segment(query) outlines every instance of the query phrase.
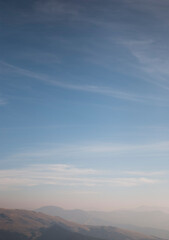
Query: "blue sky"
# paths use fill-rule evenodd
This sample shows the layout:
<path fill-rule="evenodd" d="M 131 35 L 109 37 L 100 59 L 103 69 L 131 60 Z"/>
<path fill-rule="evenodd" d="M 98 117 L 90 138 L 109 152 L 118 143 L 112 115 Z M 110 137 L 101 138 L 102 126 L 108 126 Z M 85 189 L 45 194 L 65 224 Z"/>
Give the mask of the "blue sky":
<path fill-rule="evenodd" d="M 169 3 L 165 0 L 89 0 L 82 1 L 70 0 L 60 0 L 5 1 L 1 0 L 0 5 L 0 108 L 0 193 L 2 197 L 0 201 L 1 207 L 12 207 L 33 208 L 45 205 L 57 205 L 67 208 L 75 208 L 111 210 L 115 208 L 148 205 L 168 206 L 169 196 L 168 186 L 169 182 L 169 78 L 168 61 L 169 52 L 168 41 Z"/>

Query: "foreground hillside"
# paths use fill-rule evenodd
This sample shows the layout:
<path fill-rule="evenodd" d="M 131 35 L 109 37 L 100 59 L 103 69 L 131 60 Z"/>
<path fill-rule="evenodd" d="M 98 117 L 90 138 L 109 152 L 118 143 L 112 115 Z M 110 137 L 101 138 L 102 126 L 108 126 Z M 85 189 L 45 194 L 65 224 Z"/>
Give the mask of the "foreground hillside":
<path fill-rule="evenodd" d="M 36 212 L 23 210 L 18 210 L 0 209 L 0 240 L 53 240 L 57 239 L 62 240 L 97 240 L 101 239 L 112 240 L 159 240 L 161 239 L 152 236 L 148 236 L 134 232 L 129 231 L 118 228 L 112 227 L 89 226 L 77 224 L 67 221 L 59 217 L 55 217 Z"/>

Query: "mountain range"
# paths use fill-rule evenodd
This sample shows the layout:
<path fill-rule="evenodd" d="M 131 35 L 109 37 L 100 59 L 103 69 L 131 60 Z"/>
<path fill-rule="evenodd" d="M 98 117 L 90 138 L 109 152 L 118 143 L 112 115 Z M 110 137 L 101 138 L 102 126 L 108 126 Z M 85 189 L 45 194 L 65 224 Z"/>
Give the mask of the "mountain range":
<path fill-rule="evenodd" d="M 154 236 L 149 236 L 135 232 L 122 229 L 116 227 L 100 226 L 95 226 L 83 225 L 71 222 L 63 219 L 59 217 L 50 216 L 45 214 L 33 211 L 21 210 L 0 209 L 0 240 L 57 240 L 55 239 L 64 240 L 163 240 L 159 238 Z"/>
<path fill-rule="evenodd" d="M 109 212 L 93 211 L 85 211 L 77 209 L 73 210 L 66 210 L 62 208 L 54 206 L 46 206 L 35 210 L 38 212 L 41 212 L 53 216 L 58 216 L 63 218 L 67 220 L 82 224 L 88 225 L 105 226 L 114 226 L 122 228 L 129 230 L 138 232 L 149 235 L 154 235 L 158 237 L 169 239 L 169 214 L 157 208 L 140 207 L 135 209 L 127 210 L 118 210 Z"/>

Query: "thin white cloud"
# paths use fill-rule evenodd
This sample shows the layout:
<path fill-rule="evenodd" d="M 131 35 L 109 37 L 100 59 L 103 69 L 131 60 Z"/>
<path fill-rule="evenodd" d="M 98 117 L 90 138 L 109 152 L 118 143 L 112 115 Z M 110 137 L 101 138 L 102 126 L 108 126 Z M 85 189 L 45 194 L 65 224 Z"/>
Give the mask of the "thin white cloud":
<path fill-rule="evenodd" d="M 133 187 L 135 186 L 159 183 L 160 181 L 159 179 L 155 179 L 143 177 L 110 177 L 108 174 L 106 177 L 104 170 L 104 174 L 100 171 L 93 169 L 87 169 L 77 168 L 73 166 L 69 165 L 55 164 L 50 165 L 50 164 L 41 164 L 37 165 L 32 165 L 24 168 L 14 169 L 0 170 L 0 189 L 11 188 L 26 187 L 46 185 L 76 187 L 80 186 L 81 187 Z"/>
<path fill-rule="evenodd" d="M 150 176 L 148 177 L 153 176 L 163 176 L 167 174 L 169 174 L 169 172 L 167 171 L 125 171 L 124 174 L 134 176 L 142 176 L 146 177 L 144 176 Z"/>
<path fill-rule="evenodd" d="M 166 0 L 161 1 L 157 0 L 144 0 L 140 1 L 132 1 L 128 2 L 129 5 L 131 9 L 134 9 L 136 11 L 141 11 L 149 16 L 151 16 L 155 17 L 158 22 L 162 24 L 166 24 L 168 27 L 168 23 L 169 15 L 168 17 L 169 2 Z"/>
<path fill-rule="evenodd" d="M 1 98 L 0 99 L 0 106 L 6 105 L 7 103 L 7 101 L 5 99 Z"/>
<path fill-rule="evenodd" d="M 137 67 L 142 71 L 147 74 L 148 74 L 149 78 L 144 77 L 144 80 L 155 84 L 167 90 L 169 90 L 169 83 L 168 79 L 169 75 L 168 64 L 169 66 L 168 56 L 167 54 L 169 49 L 168 48 L 163 42 L 159 43 L 154 40 L 147 39 L 145 40 L 127 40 L 122 43 L 124 45 L 128 48 L 133 56 L 137 59 L 138 63 Z"/>
<path fill-rule="evenodd" d="M 34 149 L 16 154 L 10 157 L 12 159 L 22 159 L 22 158 L 26 159 L 26 158 L 30 159 L 34 158 L 39 159 L 43 159 L 57 157 L 72 157 L 77 156 L 81 157 L 85 155 L 89 157 L 89 156 L 93 155 L 97 156 L 101 154 L 123 154 L 130 153 L 135 154 L 146 153 L 144 154 L 153 153 L 153 154 L 164 153 L 169 154 L 169 141 L 165 141 L 167 142 L 150 143 L 146 144 L 126 144 L 106 143 L 95 143 L 71 145 L 56 145 L 47 148 L 43 147 L 43 149 L 35 150 Z"/>
<path fill-rule="evenodd" d="M 146 103 L 153 103 L 157 101 L 165 102 L 169 102 L 169 99 L 158 98 L 154 96 L 144 96 L 138 95 L 128 92 L 121 91 L 113 88 L 101 86 L 89 85 L 84 85 L 70 84 L 65 82 L 57 81 L 52 79 L 47 76 L 40 74 L 18 67 L 15 66 L 2 61 L 0 61 L 1 66 L 5 66 L 6 67 L 8 72 L 12 72 L 16 74 L 18 74 L 35 79 L 36 79 L 50 85 L 66 89 L 70 89 L 71 90 L 88 92 L 109 96 L 117 99 L 124 100 L 137 102 Z"/>
<path fill-rule="evenodd" d="M 75 16 L 79 15 L 79 8 L 78 4 L 74 5 L 73 4 L 73 8 L 71 3 L 67 2 L 52 0 L 45 1 L 44 0 L 40 0 L 36 1 L 33 7 L 34 9 L 35 14 L 41 19 L 38 20 L 46 20 L 44 21 L 58 19 L 63 18 L 66 16 L 73 17 L 77 17 Z"/>

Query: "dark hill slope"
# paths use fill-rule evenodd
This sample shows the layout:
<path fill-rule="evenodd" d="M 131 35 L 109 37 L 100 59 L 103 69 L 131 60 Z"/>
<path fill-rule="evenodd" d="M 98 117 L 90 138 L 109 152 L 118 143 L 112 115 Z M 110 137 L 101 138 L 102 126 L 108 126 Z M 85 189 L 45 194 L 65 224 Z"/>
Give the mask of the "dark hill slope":
<path fill-rule="evenodd" d="M 70 231 L 62 227 L 55 225 L 51 227 L 44 230 L 41 235 L 37 240 L 57 240 L 55 239 L 64 240 L 101 240 L 101 239 L 88 236 L 86 236 L 82 234 L 75 232 Z"/>
<path fill-rule="evenodd" d="M 2 230 L 0 230 L 0 240 L 29 240 L 28 237 L 22 234 L 14 232 Z"/>

